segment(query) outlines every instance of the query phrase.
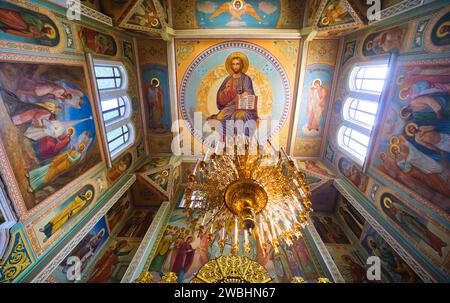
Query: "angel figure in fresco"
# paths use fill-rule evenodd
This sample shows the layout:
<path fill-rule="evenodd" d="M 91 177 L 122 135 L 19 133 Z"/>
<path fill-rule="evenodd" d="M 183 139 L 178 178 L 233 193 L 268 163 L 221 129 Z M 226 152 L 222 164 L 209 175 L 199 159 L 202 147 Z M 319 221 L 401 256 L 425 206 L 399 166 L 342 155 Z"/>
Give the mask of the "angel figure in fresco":
<path fill-rule="evenodd" d="M 66 224 L 69 220 L 77 215 L 91 200 L 93 197 L 93 193 L 91 189 L 82 194 L 79 194 L 66 206 L 55 216 L 41 228 L 39 230 L 40 232 L 44 233 L 46 237 L 43 241 L 45 242 L 54 234 Z"/>
<path fill-rule="evenodd" d="M 404 206 L 388 196 L 385 196 L 382 201 L 382 205 L 385 211 L 395 222 L 401 226 L 404 231 L 418 242 L 422 241 L 434 250 L 439 256 L 443 257 L 443 249 L 448 245 L 440 237 L 430 230 L 425 219 L 419 217 L 408 208 L 409 207 Z"/>
<path fill-rule="evenodd" d="M 315 79 L 312 84 L 312 86 L 308 89 L 307 100 L 307 105 L 306 114 L 309 118 L 307 125 L 307 128 L 309 131 L 314 130 L 319 131 L 321 121 L 323 113 L 324 108 L 328 94 L 329 89 L 328 82 L 323 85 L 321 79 Z"/>
<path fill-rule="evenodd" d="M 247 56 L 240 52 L 232 52 L 227 58 L 225 64 L 229 76 L 226 77 L 219 88 L 216 99 L 216 103 L 219 110 L 217 114 L 211 116 L 207 119 L 214 119 L 218 120 L 222 123 L 224 132 L 226 131 L 226 122 L 230 120 L 254 121 L 256 124 L 258 121 L 258 117 L 257 110 L 238 110 L 236 105 L 239 97 L 244 96 L 255 95 L 252 80 L 249 76 L 245 74 L 249 67 L 249 61 Z"/>
<path fill-rule="evenodd" d="M 56 32 L 54 28 L 49 24 L 44 22 L 34 14 L 26 11 L 18 11 L 6 8 L 0 8 L 0 30 L 8 34 L 14 35 L 20 37 L 35 39 L 38 39 L 46 36 L 50 38 L 56 36 Z"/>
<path fill-rule="evenodd" d="M 230 14 L 233 20 L 242 20 L 242 16 L 247 14 L 259 21 L 262 22 L 264 21 L 259 15 L 250 3 L 246 3 L 242 0 L 234 0 L 232 1 L 228 1 L 222 4 L 217 11 L 212 14 L 209 18 L 212 20 L 224 13 Z"/>
<path fill-rule="evenodd" d="M 322 16 L 321 23 L 324 25 L 332 25 L 338 23 L 345 22 L 346 19 L 350 19 L 351 21 L 351 17 L 348 10 L 343 2 L 339 0 L 333 0 L 325 9 L 323 13 L 323 18 Z"/>
<path fill-rule="evenodd" d="M 81 161 L 84 157 L 86 153 L 88 146 L 83 143 L 78 144 L 76 148 L 74 147 L 58 155 L 51 159 L 50 163 L 34 169 L 28 172 L 26 175 L 29 180 L 29 192 L 33 192 L 36 191 L 44 186 L 49 183 L 57 177 L 67 171 L 72 167 Z"/>

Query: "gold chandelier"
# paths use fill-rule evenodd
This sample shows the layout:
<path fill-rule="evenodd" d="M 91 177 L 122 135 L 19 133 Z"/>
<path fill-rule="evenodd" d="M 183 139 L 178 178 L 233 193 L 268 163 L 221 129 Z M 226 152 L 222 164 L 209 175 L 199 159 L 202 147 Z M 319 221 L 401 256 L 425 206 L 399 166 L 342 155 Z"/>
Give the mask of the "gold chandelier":
<path fill-rule="evenodd" d="M 218 144 L 214 151 L 208 149 L 203 159 L 197 162 L 189 179 L 185 194 L 185 203 L 188 218 L 199 236 L 207 234 L 211 246 L 216 239 L 222 254 L 227 241 L 231 240 L 231 254 L 238 254 L 240 245 L 244 248 L 244 253 L 250 253 L 250 237 L 254 237 L 256 243 L 265 251 L 266 245 L 271 245 L 277 251 L 280 244 L 292 245 L 294 240 L 302 236 L 302 231 L 308 223 L 309 214 L 312 210 L 310 199 L 310 191 L 304 175 L 296 166 L 295 162 L 288 156 L 283 148 L 276 150 L 269 140 L 264 145 L 246 138 L 231 144 L 232 148 L 219 148 Z M 239 243 L 243 237 L 243 243 Z"/>

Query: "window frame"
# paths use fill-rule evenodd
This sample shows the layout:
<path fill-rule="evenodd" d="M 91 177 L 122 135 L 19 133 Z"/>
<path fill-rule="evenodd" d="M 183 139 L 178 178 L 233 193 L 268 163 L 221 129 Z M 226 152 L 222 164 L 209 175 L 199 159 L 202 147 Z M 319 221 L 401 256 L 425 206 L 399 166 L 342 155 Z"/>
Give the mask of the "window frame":
<path fill-rule="evenodd" d="M 129 84 L 128 73 L 123 63 L 119 61 L 105 60 L 92 58 L 92 71 L 94 79 L 94 83 L 98 97 L 98 108 L 103 126 L 104 132 L 104 141 L 109 157 L 109 167 L 111 167 L 111 162 L 131 146 L 134 144 L 136 135 L 134 126 L 131 120 L 132 114 L 132 106 L 131 101 L 127 93 Z M 118 69 L 121 77 L 121 84 L 118 88 L 99 89 L 97 81 L 96 71 L 95 68 L 99 66 L 109 67 Z M 119 98 L 123 99 L 125 110 L 124 115 L 105 121 L 102 102 Z M 110 143 L 114 141 L 108 142 L 108 133 L 121 127 L 128 127 L 128 140 L 118 148 L 113 150 L 110 149 Z M 116 109 L 120 108 L 119 101 L 118 99 L 118 106 L 112 109 Z"/>
<path fill-rule="evenodd" d="M 356 63 L 352 66 L 347 83 L 348 94 L 344 98 L 344 103 L 341 112 L 341 121 L 337 135 L 337 140 L 339 148 L 352 160 L 361 167 L 363 173 L 367 170 L 368 162 L 368 158 L 372 151 L 373 147 L 373 142 L 379 127 L 379 122 L 382 117 L 381 113 L 384 107 L 385 101 L 389 88 L 390 79 L 392 78 L 397 56 L 394 52 L 390 57 L 381 59 Z M 387 65 L 388 70 L 387 71 L 382 91 L 379 93 L 371 92 L 357 89 L 354 84 L 355 80 L 354 78 L 361 67 L 380 66 L 382 65 Z M 362 123 L 350 118 L 347 112 L 351 105 L 352 100 L 360 100 L 372 102 L 377 104 L 377 110 L 376 112 L 373 126 L 370 128 Z M 368 136 L 369 141 L 368 142 L 366 154 L 362 157 L 360 157 L 353 152 L 350 147 L 344 144 L 343 139 L 343 129 L 346 127 L 352 129 L 364 135 Z"/>

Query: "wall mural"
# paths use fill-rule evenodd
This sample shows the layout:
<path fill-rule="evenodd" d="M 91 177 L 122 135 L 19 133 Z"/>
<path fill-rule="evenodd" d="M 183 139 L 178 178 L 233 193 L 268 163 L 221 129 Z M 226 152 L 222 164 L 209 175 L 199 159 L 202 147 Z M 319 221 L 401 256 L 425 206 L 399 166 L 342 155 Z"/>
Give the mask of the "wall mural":
<path fill-rule="evenodd" d="M 152 0 L 142 0 L 130 10 L 134 10 L 134 11 L 130 18 L 125 22 L 130 25 L 135 25 L 141 27 L 157 28 L 161 28 L 161 24 Z"/>
<path fill-rule="evenodd" d="M 252 0 L 221 0 L 217 1 L 199 0 L 186 0 L 182 1 L 177 1 L 172 3 L 172 10 L 174 17 L 174 26 L 176 29 L 199 28 L 298 28 L 302 27 L 305 5 L 304 1 L 286 0 L 266 0 L 262 1 Z"/>
<path fill-rule="evenodd" d="M 90 51 L 100 55 L 115 56 L 117 52 L 117 44 L 113 36 L 99 32 L 89 28 L 81 26 L 79 29 L 79 37 L 83 46 L 86 51 Z"/>
<path fill-rule="evenodd" d="M 123 176 L 126 171 L 131 167 L 133 161 L 133 157 L 131 153 L 127 152 L 117 160 L 115 161 L 114 162 L 111 169 L 109 169 L 107 175 L 109 180 L 113 183 Z"/>
<path fill-rule="evenodd" d="M 79 260 L 81 263 L 79 268 L 81 276 L 85 273 L 88 266 L 93 260 L 94 256 L 97 255 L 107 240 L 109 236 L 108 228 L 107 228 L 104 216 L 88 233 L 58 266 L 52 273 L 51 276 L 53 282 L 66 283 L 77 282 L 76 277 L 72 277 L 73 273 L 71 272 L 75 263 L 75 260 Z"/>
<path fill-rule="evenodd" d="M 172 271 L 177 274 L 179 282 L 189 282 L 202 265 L 208 261 L 222 254 L 221 250 L 216 239 L 209 239 L 206 235 L 199 237 L 195 237 L 193 231 L 189 225 L 184 209 L 177 208 L 173 211 L 172 215 L 169 219 L 168 225 L 155 251 L 154 256 L 149 265 L 149 271 L 153 273 L 154 282 L 159 281 L 162 275 L 167 272 Z M 317 263 L 315 256 L 311 253 L 311 249 L 305 240 L 301 239 L 294 243 L 293 247 L 280 247 L 278 254 L 269 244 L 264 250 L 253 242 L 251 251 L 247 256 L 256 261 L 266 268 L 275 281 L 282 282 L 289 282 L 293 276 L 299 276 L 303 277 L 308 281 L 314 280 L 323 275 L 322 271 Z M 229 254 L 231 250 L 231 244 L 229 240 L 225 244 L 223 254 Z M 226 233 L 232 235 L 232 223 Z M 209 247 L 211 240 L 214 243 L 212 247 Z M 243 252 L 243 247 L 240 248 L 240 252 Z M 242 234 L 241 246 L 243 242 L 243 236 Z"/>
<path fill-rule="evenodd" d="M 390 114 L 385 118 L 372 164 L 394 180 L 418 193 L 436 207 L 448 214 L 450 213 L 450 188 L 449 177 L 450 167 L 448 163 L 450 156 L 449 139 L 450 133 L 450 108 L 449 104 L 450 90 L 450 60 L 445 60 L 438 64 L 430 64 L 434 61 L 421 60 L 402 63 L 395 75 L 397 86 L 388 108 Z"/>
<path fill-rule="evenodd" d="M 323 10 L 316 26 L 321 29 L 323 28 L 336 26 L 337 25 L 351 24 L 355 22 L 355 21 L 351 14 L 347 5 L 346 1 L 340 0 L 327 0 Z"/>
<path fill-rule="evenodd" d="M 344 45 L 352 45 L 356 41 L 356 50 L 351 57 L 352 50 L 344 52 L 342 74 L 338 80 L 332 115 L 329 126 L 330 130 L 338 130 L 342 122 L 342 102 L 348 95 L 347 80 L 354 64 L 365 62 L 372 56 L 378 55 L 388 58 L 390 50 L 398 50 L 399 60 L 393 74 L 393 80 L 389 90 L 389 97 L 384 105 L 383 116 L 379 122 L 380 127 L 377 135 L 373 140 L 373 149 L 369 157 L 369 166 L 366 177 L 361 173 L 351 174 L 354 163 L 340 160 L 346 157 L 338 145 L 336 131 L 330 131 L 328 138 L 327 151 L 333 157 L 325 157 L 346 179 L 357 185 L 359 179 L 367 181 L 368 186 L 359 189 L 394 229 L 399 230 L 399 235 L 394 236 L 398 242 L 406 241 L 410 246 L 414 254 L 420 254 L 426 261 L 420 262 L 420 266 L 436 273 L 433 277 L 440 282 L 448 275 L 450 266 L 448 252 L 448 223 L 450 202 L 448 193 L 449 167 L 445 148 L 448 118 L 447 109 L 449 94 L 448 71 L 450 62 L 440 54 L 448 51 L 449 45 L 436 46 L 431 40 L 443 18 L 450 10 L 437 7 L 426 11 L 418 12 L 412 21 L 401 23 L 395 20 L 381 27 L 363 33 L 351 34 L 344 40 Z M 380 202 L 380 195 L 390 190 L 406 209 L 398 212 L 395 216 Z M 411 230 L 406 231 L 406 221 L 414 225 L 416 234 L 411 234 Z"/>
<path fill-rule="evenodd" d="M 107 213 L 105 216 L 106 222 L 107 220 L 108 227 L 110 231 L 113 231 L 118 224 L 123 220 L 128 213 L 128 212 L 132 207 L 132 202 L 130 199 L 130 195 L 128 190 L 127 194 L 124 194 L 111 208 Z"/>
<path fill-rule="evenodd" d="M 83 68 L 74 66 L 69 69 L 65 66 L 39 64 L 11 63 L 4 62 L 0 64 L 1 101 L 0 106 L 0 134 L 3 144 L 3 151 L 8 158 L 27 209 L 29 210 L 101 161 L 101 156 L 95 128 L 94 116 L 89 98 L 86 94 L 87 90 Z"/>
<path fill-rule="evenodd" d="M 304 72 L 304 81 L 301 102 L 299 106 L 295 139 L 294 152 L 295 156 L 315 157 L 319 156 L 322 143 L 322 135 L 327 115 L 331 92 L 334 72 L 334 67 L 336 63 L 338 45 L 340 40 L 327 40 L 314 40 L 308 43 L 307 63 Z"/>
<path fill-rule="evenodd" d="M 448 28 L 448 24 L 450 16 L 450 8 L 446 8 L 448 9 L 443 9 L 441 13 L 437 14 L 431 23 L 427 28 L 426 34 L 427 48 L 428 49 L 433 52 L 445 52 L 450 50 L 450 40 Z"/>
<path fill-rule="evenodd" d="M 399 229 L 405 237 L 411 240 L 415 245 L 417 247 L 424 251 L 434 259 L 440 260 L 441 264 L 445 260 L 450 250 L 448 232 L 440 231 L 438 227 L 432 222 L 426 218 L 422 217 L 391 193 L 383 193 L 380 197 L 379 204 L 381 209 L 384 213 Z M 449 271 L 448 264 L 445 270 Z"/>
<path fill-rule="evenodd" d="M 142 39 L 138 39 L 138 55 L 139 57 L 143 94 L 145 104 L 147 136 L 149 149 L 150 153 L 171 153 L 171 145 L 173 137 L 171 130 L 172 124 L 168 76 L 167 53 L 167 44 L 164 40 Z"/>
<path fill-rule="evenodd" d="M 300 111 L 306 113 L 300 118 L 297 136 L 314 137 L 320 137 L 325 121 L 324 112 L 327 113 L 325 108 L 328 104 L 333 73 L 333 67 L 325 65 L 313 65 L 306 68 L 304 89 L 307 93 L 303 93 L 302 107 Z"/>
<path fill-rule="evenodd" d="M 0 39 L 11 40 L 18 42 L 42 45 L 43 46 L 56 47 L 59 43 L 61 38 L 59 30 L 54 21 L 47 16 L 38 12 L 10 3 L 2 1 L 0 4 Z"/>
<path fill-rule="evenodd" d="M 188 128 L 197 139 L 202 138 L 202 128 L 195 128 L 194 122 L 194 112 L 200 112 L 202 117 L 203 121 L 214 119 L 221 123 L 215 128 L 218 132 L 223 134 L 226 129 L 226 120 L 258 121 L 249 128 L 251 132 L 268 121 L 269 126 L 273 122 L 270 135 L 274 136 L 279 135 L 282 143 L 286 142 L 288 121 L 292 103 L 292 89 L 294 85 L 299 48 L 298 41 L 266 40 L 238 41 L 205 40 L 193 41 L 182 41 L 176 40 L 177 77 L 179 90 L 179 103 L 181 115 Z M 245 95 L 256 95 L 258 99 L 250 110 L 237 109 L 236 102 L 238 93 Z M 238 80 L 233 80 L 233 75 L 239 75 Z"/>
<path fill-rule="evenodd" d="M 363 51 L 362 51 L 365 56 L 370 56 L 381 55 L 389 52 L 394 50 L 398 50 L 402 48 L 403 43 L 407 29 L 404 25 L 401 27 L 397 27 L 369 34 L 364 41 L 363 46 Z"/>
<path fill-rule="evenodd" d="M 365 219 L 343 196 L 339 195 L 338 202 L 334 209 L 328 212 L 315 212 L 312 218 L 314 226 L 330 253 L 338 268 L 343 276 L 345 281 L 351 283 L 379 283 L 377 282 L 402 283 L 421 282 L 418 276 L 411 268 L 368 223 Z M 366 261 L 369 256 L 379 256 L 381 263 L 381 281 L 369 281 L 366 275 L 369 266 Z"/>
<path fill-rule="evenodd" d="M 135 208 L 130 210 L 122 221 L 116 226 L 114 231 L 109 232 L 114 234 L 108 238 L 108 242 L 105 247 L 100 253 L 96 255 L 94 260 L 82 277 L 81 282 L 90 283 L 119 283 L 124 275 L 153 219 L 157 211 L 158 207 L 150 208 Z"/>
<path fill-rule="evenodd" d="M 257 1 L 251 0 L 244 1 L 240 0 L 228 1 L 215 1 L 217 2 L 197 0 L 196 3 L 196 18 L 199 27 L 204 28 L 231 27 L 269 27 L 276 28 L 280 14 L 280 1 L 276 0 Z"/>
<path fill-rule="evenodd" d="M 142 77 L 144 93 L 144 97 L 147 104 L 148 116 L 148 127 L 150 132 L 163 134 L 164 133 L 170 133 L 171 125 L 170 109 L 169 86 L 167 70 L 167 66 L 159 64 L 147 64 L 141 67 L 142 71 Z"/>
<path fill-rule="evenodd" d="M 46 242 L 63 228 L 70 222 L 80 215 L 83 211 L 86 208 L 94 201 L 95 195 L 95 188 L 91 185 L 86 185 L 51 212 L 44 217 L 34 226 L 34 230 L 37 237 L 42 244 Z"/>

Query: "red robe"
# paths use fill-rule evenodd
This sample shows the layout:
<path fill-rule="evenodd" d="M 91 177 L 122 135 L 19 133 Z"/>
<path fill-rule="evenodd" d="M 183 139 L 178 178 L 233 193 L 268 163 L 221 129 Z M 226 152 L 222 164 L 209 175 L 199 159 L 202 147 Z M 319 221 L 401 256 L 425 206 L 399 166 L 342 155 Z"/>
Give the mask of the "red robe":
<path fill-rule="evenodd" d="M 52 137 L 48 136 L 42 138 L 37 141 L 36 151 L 40 159 L 49 159 L 59 154 L 62 150 L 68 146 L 71 140 L 71 136 L 68 134 L 62 134 L 56 139 Z"/>

